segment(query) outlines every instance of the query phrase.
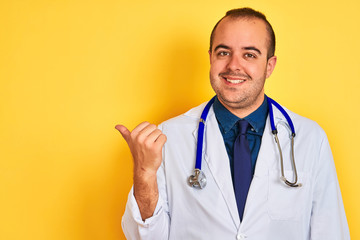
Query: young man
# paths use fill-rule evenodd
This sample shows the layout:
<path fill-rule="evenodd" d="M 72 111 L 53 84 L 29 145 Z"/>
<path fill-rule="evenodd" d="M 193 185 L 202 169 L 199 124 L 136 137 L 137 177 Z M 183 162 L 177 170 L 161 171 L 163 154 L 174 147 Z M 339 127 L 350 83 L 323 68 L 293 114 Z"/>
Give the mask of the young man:
<path fill-rule="evenodd" d="M 287 110 L 282 111 L 274 107 L 273 101 L 264 94 L 264 83 L 274 69 L 276 64 L 274 31 L 263 14 L 252 9 L 244 8 L 229 11 L 216 25 L 211 35 L 209 54 L 210 58 L 210 81 L 216 95 L 210 108 L 206 120 L 200 118 L 205 106 L 201 105 L 180 116 L 162 123 L 159 127 L 144 121 L 131 132 L 123 125 L 116 126 L 128 144 L 134 159 L 134 185 L 129 195 L 127 206 L 123 218 L 123 229 L 127 239 L 274 239 L 278 240 L 315 239 L 350 239 L 349 233 L 332 155 L 325 133 L 316 123 Z M 206 186 L 199 190 L 188 185 L 188 178 L 193 172 L 196 156 L 196 145 L 199 122 L 205 125 L 204 142 L 201 171 L 206 177 Z M 277 140 L 281 142 L 283 160 L 273 136 L 274 131 L 270 122 L 269 109 L 272 114 L 278 131 Z M 291 162 L 292 146 L 295 150 L 295 166 Z M 294 127 L 292 136 L 294 145 L 288 133 L 293 122 Z M 289 124 L 286 114 L 291 120 Z"/>

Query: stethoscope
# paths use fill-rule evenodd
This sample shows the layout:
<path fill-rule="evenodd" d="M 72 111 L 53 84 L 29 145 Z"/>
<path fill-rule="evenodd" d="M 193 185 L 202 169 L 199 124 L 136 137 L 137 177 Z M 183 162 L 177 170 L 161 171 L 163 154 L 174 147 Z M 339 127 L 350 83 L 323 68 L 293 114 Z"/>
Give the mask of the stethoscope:
<path fill-rule="evenodd" d="M 303 185 L 301 183 L 297 183 L 298 179 L 295 161 L 294 154 L 294 139 L 296 135 L 294 126 L 292 121 L 290 117 L 287 113 L 277 102 L 270 98 L 266 96 L 268 103 L 269 115 L 272 132 L 275 141 L 277 145 L 280 157 L 281 167 L 281 175 L 280 179 L 288 186 L 293 187 L 300 187 Z M 290 140 L 291 142 L 291 161 L 294 174 L 294 181 L 292 182 L 287 180 L 284 174 L 284 170 L 283 157 L 281 148 L 279 140 L 277 135 L 278 133 L 274 120 L 273 109 L 273 105 L 284 115 L 291 130 Z M 188 180 L 189 185 L 197 189 L 202 189 L 206 186 L 207 182 L 205 175 L 201 169 L 202 157 L 203 143 L 205 124 L 207 116 L 209 112 L 210 108 L 214 101 L 216 96 L 208 102 L 204 109 L 202 113 L 199 121 L 198 134 L 197 144 L 196 159 L 195 165 L 194 174 L 189 177 Z"/>

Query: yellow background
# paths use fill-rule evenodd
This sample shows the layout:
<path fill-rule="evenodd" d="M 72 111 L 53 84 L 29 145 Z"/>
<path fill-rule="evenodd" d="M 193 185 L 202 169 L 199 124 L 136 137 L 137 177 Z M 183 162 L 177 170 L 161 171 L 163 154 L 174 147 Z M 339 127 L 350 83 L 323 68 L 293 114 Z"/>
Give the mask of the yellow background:
<path fill-rule="evenodd" d="M 120 224 L 132 178 L 132 160 L 125 142 L 114 128 L 115 124 L 122 123 L 131 129 L 144 120 L 159 123 L 207 100 L 213 95 L 208 78 L 209 62 L 207 52 L 210 32 L 215 23 L 228 9 L 249 6 L 264 12 L 276 31 L 278 64 L 266 87 L 267 94 L 295 112 L 317 121 L 327 132 L 334 155 L 352 239 L 360 239 L 359 185 L 360 159 L 359 151 L 360 55 L 360 4 L 356 1 L 307 0 L 299 1 L 273 0 L 216 1 L 194 0 L 173 1 L 73 0 L 1 0 L 0 5 L 0 239 L 73 240 L 124 239 Z"/>

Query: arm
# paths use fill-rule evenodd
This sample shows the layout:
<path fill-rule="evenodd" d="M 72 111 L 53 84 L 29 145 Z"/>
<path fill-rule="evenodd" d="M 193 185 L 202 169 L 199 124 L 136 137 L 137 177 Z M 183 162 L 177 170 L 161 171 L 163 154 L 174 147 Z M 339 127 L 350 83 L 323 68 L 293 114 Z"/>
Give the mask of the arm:
<path fill-rule="evenodd" d="M 121 133 L 128 145 L 132 154 L 134 162 L 134 184 L 129 196 L 122 224 L 125 235 L 129 239 L 167 239 L 169 221 L 169 217 L 163 209 L 164 202 L 160 196 L 159 198 L 158 177 L 162 180 L 164 179 L 158 176 L 164 171 L 160 167 L 162 160 L 162 148 L 166 141 L 166 136 L 154 125 L 147 122 L 140 123 L 131 133 L 125 126 L 117 125 L 116 128 Z"/>
<path fill-rule="evenodd" d="M 328 140 L 325 135 L 322 142 L 319 155 L 319 161 L 317 166 L 314 190 L 314 195 L 311 222 L 311 239 L 314 240 L 326 239 L 331 240 L 331 239 L 338 240 L 346 240 L 350 239 L 349 231 L 342 199 L 336 172 L 335 166 Z"/>

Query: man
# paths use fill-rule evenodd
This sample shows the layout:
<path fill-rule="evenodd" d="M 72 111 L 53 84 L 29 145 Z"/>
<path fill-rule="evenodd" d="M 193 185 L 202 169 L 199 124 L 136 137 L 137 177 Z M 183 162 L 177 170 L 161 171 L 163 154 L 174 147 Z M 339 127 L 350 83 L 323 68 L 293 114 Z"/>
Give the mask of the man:
<path fill-rule="evenodd" d="M 229 11 L 216 25 L 211 35 L 209 54 L 211 66 L 210 71 L 210 82 L 217 96 L 210 108 L 206 121 L 201 119 L 202 125 L 205 121 L 204 146 L 202 153 L 202 171 L 206 176 L 207 186 L 199 190 L 188 185 L 188 177 L 193 174 L 199 119 L 205 105 L 201 105 L 180 116 L 162 123 L 159 127 L 144 121 L 131 132 L 123 125 L 116 126 L 128 144 L 134 159 L 134 184 L 129 196 L 123 220 L 123 229 L 127 239 L 269 239 L 273 240 L 320 239 L 350 239 L 348 228 L 333 160 L 325 132 L 315 123 L 285 109 L 295 127 L 294 132 L 295 166 L 291 162 L 291 147 L 286 117 L 272 105 L 271 101 L 264 93 L 264 83 L 273 71 L 276 64 L 275 47 L 275 37 L 271 26 L 263 14 L 252 9 L 244 8 Z M 284 158 L 282 164 L 277 146 L 273 138 L 268 109 L 272 109 Z M 288 179 L 287 185 L 281 180 L 280 175 Z"/>

